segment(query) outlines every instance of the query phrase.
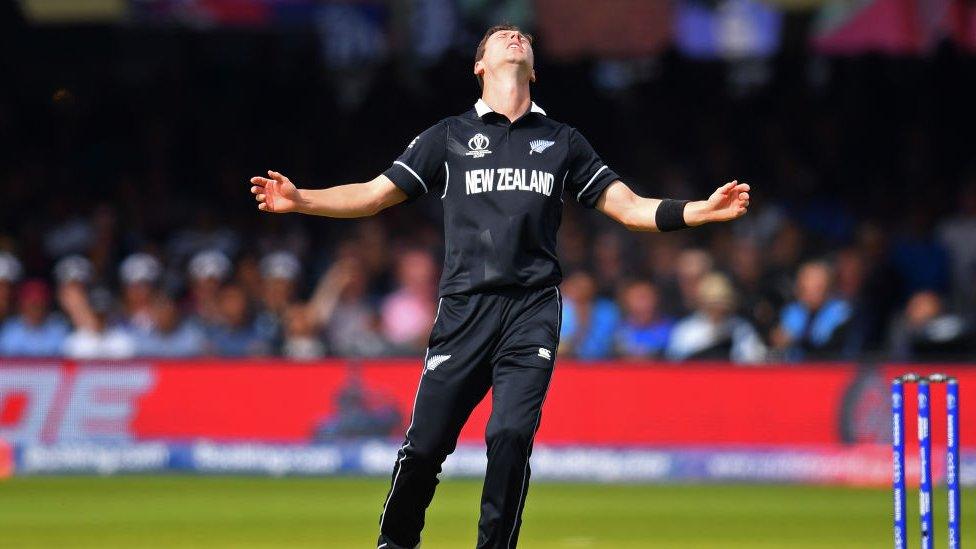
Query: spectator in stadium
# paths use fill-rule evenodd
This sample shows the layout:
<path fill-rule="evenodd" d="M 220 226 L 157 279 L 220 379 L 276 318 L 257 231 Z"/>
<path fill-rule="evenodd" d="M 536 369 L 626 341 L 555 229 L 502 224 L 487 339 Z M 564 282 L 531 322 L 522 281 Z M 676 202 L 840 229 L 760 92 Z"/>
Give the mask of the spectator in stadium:
<path fill-rule="evenodd" d="M 50 312 L 51 293 L 46 283 L 40 280 L 28 280 L 21 285 L 18 291 L 18 301 L 19 315 L 9 319 L 0 326 L 0 356 L 13 356 L 24 357 L 31 356 L 54 357 L 60 354 L 69 330 L 67 323 L 61 316 Z"/>
<path fill-rule="evenodd" d="M 862 321 L 865 329 L 864 344 L 871 349 L 884 349 L 888 344 L 892 319 L 898 315 L 902 304 L 899 295 L 899 278 L 890 260 L 890 247 L 885 229 L 876 222 L 871 221 L 862 223 L 857 229 L 855 243 L 853 247 L 863 259 L 866 283 L 861 286 L 859 312 L 863 317 Z M 841 295 L 847 296 L 841 287 Z"/>
<path fill-rule="evenodd" d="M 768 248 L 764 249 L 764 259 L 765 265 L 762 281 L 762 285 L 776 307 L 778 313 L 784 305 L 793 299 L 794 285 L 794 275 L 804 253 L 806 245 L 804 235 L 799 226 L 789 220 L 782 223 L 774 234 Z"/>
<path fill-rule="evenodd" d="M 119 277 L 122 287 L 123 312 L 126 326 L 135 332 L 149 332 L 153 327 L 153 321 L 155 310 L 156 285 L 162 272 L 162 266 L 156 258 L 146 253 L 136 253 L 125 258 L 119 266 Z"/>
<path fill-rule="evenodd" d="M 117 359 L 130 358 L 136 354 L 136 342 L 127 331 L 110 323 L 109 318 L 114 306 L 114 300 L 109 291 L 103 288 L 96 288 L 87 293 L 82 286 L 75 284 L 62 285 L 59 291 L 59 300 L 61 308 L 68 315 L 74 328 L 64 342 L 64 356 L 76 359 Z"/>
<path fill-rule="evenodd" d="M 576 223 L 575 217 L 579 217 L 578 211 L 571 209 L 566 209 L 557 244 L 561 267 L 565 272 L 573 272 L 584 268 L 587 263 L 590 248 L 587 231 L 583 222 Z"/>
<path fill-rule="evenodd" d="M 659 293 L 659 307 L 662 312 L 674 318 L 683 315 L 684 309 L 681 293 L 678 287 L 677 267 L 679 263 L 678 259 L 686 245 L 680 233 L 652 234 L 639 248 L 644 252 L 640 267 L 637 271 L 640 275 L 654 283 Z"/>
<path fill-rule="evenodd" d="M 391 246 L 389 235 L 391 228 L 384 224 L 381 219 L 374 217 L 361 219 L 357 223 L 354 233 L 340 248 L 345 247 L 352 251 L 338 253 L 337 258 L 353 255 L 357 258 L 364 285 L 363 288 L 364 294 L 375 295 L 387 294 L 392 286 L 394 255 L 389 253 Z"/>
<path fill-rule="evenodd" d="M 337 260 L 321 277 L 309 302 L 310 317 L 323 333 L 330 352 L 339 356 L 364 357 L 380 356 L 387 352 L 388 346 L 380 333 L 379 319 L 374 309 L 368 302 L 366 294 L 367 284 L 366 270 L 354 245 L 340 248 Z"/>
<path fill-rule="evenodd" d="M 733 286 L 725 275 L 713 272 L 702 277 L 698 284 L 695 299 L 695 312 L 679 321 L 672 331 L 666 353 L 667 358 L 674 360 L 728 360 L 741 363 L 756 363 L 765 359 L 766 348 L 755 329 L 747 320 L 735 315 L 735 299 Z"/>
<path fill-rule="evenodd" d="M 14 256 L 7 252 L 0 252 L 0 323 L 13 314 L 13 299 L 15 287 L 21 276 L 22 268 L 20 261 Z"/>
<path fill-rule="evenodd" d="M 960 190 L 956 202 L 958 209 L 955 215 L 941 223 L 937 229 L 938 242 L 949 252 L 954 293 L 952 297 L 957 310 L 976 310 L 976 171 L 974 171 Z"/>
<path fill-rule="evenodd" d="M 233 269 L 233 273 L 232 281 L 240 286 L 248 296 L 255 300 L 259 300 L 263 292 L 263 279 L 261 271 L 261 265 L 259 256 L 251 253 L 245 253 L 236 263 L 236 268 Z"/>
<path fill-rule="evenodd" d="M 796 361 L 806 359 L 828 359 L 842 357 L 845 341 L 845 333 L 851 319 L 852 311 L 848 302 L 834 293 L 834 274 L 831 266 L 826 261 L 810 261 L 802 265 L 798 271 L 795 288 L 796 300 L 786 306 L 781 312 L 780 324 L 773 336 L 774 345 L 782 352 L 787 360 Z"/>
<path fill-rule="evenodd" d="M 619 322 L 620 313 L 615 303 L 611 300 L 598 296 L 596 284 L 591 275 L 584 271 L 577 271 L 564 279 L 562 287 L 563 304 L 559 351 L 566 356 L 572 356 L 582 359 L 603 359 L 612 356 L 614 341 L 614 333 Z"/>
<path fill-rule="evenodd" d="M 892 263 L 897 271 L 902 285 L 902 292 L 900 297 L 905 298 L 921 290 L 931 290 L 942 293 L 948 292 L 951 275 L 948 252 L 932 234 L 934 216 L 933 207 L 920 204 L 909 210 L 907 226 L 899 236 L 893 239 L 891 254 Z"/>
<path fill-rule="evenodd" d="M 164 292 L 159 292 L 153 299 L 151 306 L 151 321 L 149 330 L 134 330 L 132 334 L 136 344 L 137 354 L 149 357 L 193 357 L 205 354 L 206 348 L 206 341 L 202 330 L 193 322 L 181 318 L 179 309 L 173 299 Z"/>
<path fill-rule="evenodd" d="M 286 312 L 294 300 L 297 280 L 301 272 L 301 264 L 298 258 L 290 252 L 280 251 L 266 255 L 260 262 L 260 270 L 262 283 L 260 297 L 255 318 L 255 325 L 261 337 L 267 342 L 272 353 L 280 355 L 284 341 L 284 325 Z"/>
<path fill-rule="evenodd" d="M 322 341 L 317 335 L 309 307 L 303 304 L 292 304 L 287 307 L 284 316 L 284 340 L 281 355 L 287 358 L 298 360 L 310 360 L 320 358 L 325 355 L 326 349 Z"/>
<path fill-rule="evenodd" d="M 846 247 L 837 252 L 834 262 L 837 296 L 850 304 L 851 314 L 843 345 L 843 352 L 844 356 L 852 357 L 857 355 L 864 347 L 872 329 L 871 324 L 875 313 L 871 308 L 865 290 L 865 283 L 867 271 L 867 261 L 862 252 L 855 247 Z"/>
<path fill-rule="evenodd" d="M 623 317 L 615 335 L 615 355 L 627 358 L 647 358 L 661 356 L 666 348 L 674 323 L 673 319 L 663 316 L 659 309 L 659 292 L 654 284 L 644 281 L 636 280 L 625 283 L 620 293 L 620 301 Z"/>
<path fill-rule="evenodd" d="M 765 340 L 778 322 L 778 312 L 782 304 L 773 293 L 763 283 L 763 266 L 761 250 L 753 238 L 743 237 L 732 242 L 730 246 L 734 251 L 729 258 L 729 265 L 733 281 L 738 293 L 738 313 L 754 325 L 761 337 Z"/>
<path fill-rule="evenodd" d="M 435 315 L 436 267 L 429 253 L 419 249 L 412 249 L 399 255 L 396 266 L 397 289 L 384 299 L 381 307 L 383 336 L 401 352 L 411 352 L 422 351 L 426 346 L 428 337 Z"/>
<path fill-rule="evenodd" d="M 926 290 L 915 293 L 908 301 L 903 312 L 895 321 L 891 331 L 890 350 L 890 357 L 895 360 L 904 360 L 929 361 L 965 359 L 971 357 L 974 350 L 972 326 L 966 318 L 946 310 L 943 300 L 936 292 Z"/>
<path fill-rule="evenodd" d="M 217 293 L 219 317 L 217 323 L 208 327 L 207 332 L 211 352 L 219 356 L 235 357 L 262 356 L 269 354 L 270 350 L 267 342 L 261 337 L 252 320 L 247 296 L 240 286 L 232 284 L 219 289 Z"/>
<path fill-rule="evenodd" d="M 714 263 L 712 256 L 703 249 L 692 248 L 683 250 L 678 255 L 676 273 L 675 271 L 677 285 L 681 300 L 679 312 L 683 315 L 695 310 L 695 304 L 697 300 L 698 287 L 702 277 L 712 271 Z"/>
<path fill-rule="evenodd" d="M 228 257 L 222 252 L 215 250 L 207 250 L 198 253 L 191 258 L 188 267 L 188 273 L 190 277 L 189 300 L 189 311 L 194 320 L 206 329 L 220 324 L 222 319 L 220 299 L 220 290 L 221 286 L 231 273 L 232 265 Z"/>
<path fill-rule="evenodd" d="M 606 231 L 597 236 L 593 249 L 593 273 L 600 295 L 613 296 L 622 282 L 627 269 L 625 259 L 623 255 L 623 235 L 618 231 Z"/>

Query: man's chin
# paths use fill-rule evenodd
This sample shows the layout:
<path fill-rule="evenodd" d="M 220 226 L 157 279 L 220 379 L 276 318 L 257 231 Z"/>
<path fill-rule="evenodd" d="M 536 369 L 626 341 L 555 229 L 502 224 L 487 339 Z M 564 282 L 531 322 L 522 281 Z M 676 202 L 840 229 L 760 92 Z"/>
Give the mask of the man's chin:
<path fill-rule="evenodd" d="M 526 69 L 531 70 L 532 66 L 531 59 L 523 53 L 518 55 L 511 55 L 506 59 L 506 63 L 510 65 L 517 65 Z"/>

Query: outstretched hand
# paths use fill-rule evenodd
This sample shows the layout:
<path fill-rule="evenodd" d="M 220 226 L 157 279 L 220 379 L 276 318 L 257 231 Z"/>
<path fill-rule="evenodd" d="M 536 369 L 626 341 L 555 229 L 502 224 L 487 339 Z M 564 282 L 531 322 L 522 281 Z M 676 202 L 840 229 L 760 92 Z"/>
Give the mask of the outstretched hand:
<path fill-rule="evenodd" d="M 301 199 L 297 187 L 284 175 L 269 169 L 268 174 L 271 178 L 259 177 L 253 177 L 249 180 L 252 184 L 251 191 L 258 203 L 258 209 L 269 212 L 282 213 L 298 211 Z"/>
<path fill-rule="evenodd" d="M 737 219 L 746 213 L 750 203 L 750 185 L 733 181 L 717 188 L 706 201 L 703 213 L 709 221 L 727 221 Z"/>

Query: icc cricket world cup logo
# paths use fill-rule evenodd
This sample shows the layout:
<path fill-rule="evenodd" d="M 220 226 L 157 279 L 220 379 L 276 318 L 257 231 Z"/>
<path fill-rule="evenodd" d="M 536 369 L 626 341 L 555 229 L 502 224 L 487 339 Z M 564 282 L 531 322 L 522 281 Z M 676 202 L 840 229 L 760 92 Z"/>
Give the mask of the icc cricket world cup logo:
<path fill-rule="evenodd" d="M 476 133 L 468 142 L 468 146 L 471 150 L 465 154 L 474 158 L 481 158 L 493 152 L 487 149 L 490 143 L 488 137 L 481 133 Z"/>

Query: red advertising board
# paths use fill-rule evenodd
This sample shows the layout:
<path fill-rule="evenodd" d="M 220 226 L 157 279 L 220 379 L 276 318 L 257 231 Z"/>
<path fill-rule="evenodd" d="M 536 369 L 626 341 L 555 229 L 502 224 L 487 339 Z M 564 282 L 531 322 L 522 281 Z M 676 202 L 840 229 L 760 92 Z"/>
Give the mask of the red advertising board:
<path fill-rule="evenodd" d="M 0 438 L 13 443 L 56 442 L 68 440 L 189 440 L 299 442 L 361 436 L 400 437 L 410 417 L 415 392 L 422 369 L 418 360 L 352 361 L 335 360 L 310 363 L 274 361 L 140 361 L 112 364 L 0 361 Z M 889 435 L 888 380 L 896 373 L 918 368 L 896 367 L 867 370 L 848 365 L 739 367 L 722 364 L 596 363 L 561 361 L 557 367 L 544 409 L 538 441 L 553 444 L 680 446 L 815 446 L 886 441 Z M 976 441 L 976 425 L 967 420 L 966 387 L 976 387 L 976 370 L 954 367 L 962 385 L 962 442 Z M 461 433 L 461 442 L 481 441 L 490 411 L 490 395 L 475 411 Z M 934 427 L 937 437 L 944 427 L 941 388 L 934 389 Z"/>
<path fill-rule="evenodd" d="M 538 441 L 561 443 L 636 444 L 792 443 L 811 444 L 836 442 L 840 398 L 852 375 L 850 368 L 829 368 L 821 370 L 740 370 L 727 368 L 623 367 L 569 364 L 559 364 L 547 399 Z M 291 441 L 307 441 L 317 422 L 334 414 L 336 397 L 352 376 L 377 398 L 394 400 L 408 422 L 421 368 L 409 361 L 400 363 L 366 363 L 351 371 L 344 364 L 312 365 L 248 364 L 228 368 L 224 365 L 172 364 L 162 368 L 154 389 L 141 397 L 133 424 L 134 432 L 144 438 L 180 438 L 197 437 Z M 463 442 L 482 439 L 490 410 L 490 395 L 475 411 L 460 435 Z"/>

